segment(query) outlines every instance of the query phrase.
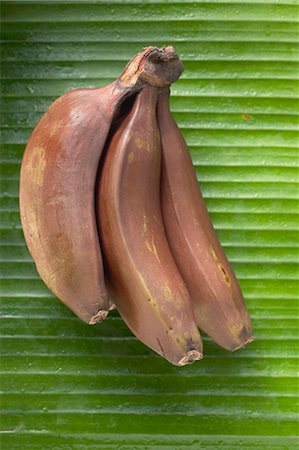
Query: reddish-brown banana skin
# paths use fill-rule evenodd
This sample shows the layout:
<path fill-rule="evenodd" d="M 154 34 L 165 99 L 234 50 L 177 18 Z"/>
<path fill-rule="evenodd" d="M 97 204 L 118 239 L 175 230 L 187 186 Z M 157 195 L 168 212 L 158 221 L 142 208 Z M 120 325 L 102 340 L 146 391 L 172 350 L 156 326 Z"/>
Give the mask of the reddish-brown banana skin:
<path fill-rule="evenodd" d="M 69 92 L 54 102 L 35 128 L 26 147 L 22 163 L 20 185 L 20 205 L 22 225 L 28 248 L 36 264 L 38 272 L 51 291 L 59 298 L 85 322 L 90 323 L 99 312 L 104 315 L 108 308 L 108 298 L 104 281 L 102 260 L 94 215 L 94 184 L 99 160 L 110 126 L 113 114 L 122 91 L 113 84 L 102 89 L 85 89 Z"/>
<path fill-rule="evenodd" d="M 110 140 L 98 187 L 98 222 L 105 262 L 108 270 L 112 294 L 116 307 L 132 332 L 146 345 L 175 365 L 184 365 L 202 357 L 202 344 L 194 318 L 189 295 L 175 264 L 166 239 L 160 208 L 160 172 L 161 158 L 160 141 L 156 118 L 157 89 L 149 87 L 143 89 L 137 98 L 131 111 Z"/>
<path fill-rule="evenodd" d="M 253 340 L 251 323 L 238 282 L 218 240 L 209 217 L 203 198 L 199 189 L 198 184 L 190 155 L 184 139 L 169 110 L 169 89 L 165 89 L 159 97 L 158 106 L 158 123 L 161 137 L 162 157 L 161 197 L 162 201 L 162 212 L 169 244 L 178 267 L 189 291 L 193 304 L 194 312 L 198 326 L 214 340 L 225 349 L 233 351 L 244 346 Z"/>
<path fill-rule="evenodd" d="M 34 130 L 27 145 L 22 162 L 20 182 L 20 201 L 21 221 L 27 245 L 41 277 L 52 292 L 86 323 L 94 323 L 104 319 L 110 309 L 104 280 L 102 259 L 95 217 L 95 201 L 94 197 L 96 174 L 101 155 L 115 112 L 123 99 L 129 94 L 139 90 L 147 79 L 163 86 L 177 78 L 181 72 L 181 65 L 172 48 L 160 49 L 148 47 L 131 61 L 117 81 L 101 89 L 82 89 L 69 92 L 56 100 L 42 118 Z"/>

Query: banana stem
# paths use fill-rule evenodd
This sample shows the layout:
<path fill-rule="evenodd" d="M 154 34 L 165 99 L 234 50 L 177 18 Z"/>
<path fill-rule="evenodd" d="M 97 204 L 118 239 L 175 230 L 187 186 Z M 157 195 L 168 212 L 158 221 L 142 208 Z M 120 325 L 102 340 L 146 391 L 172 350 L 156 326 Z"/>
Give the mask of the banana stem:
<path fill-rule="evenodd" d="M 162 88 L 168 86 L 172 83 L 177 80 L 183 71 L 183 66 L 181 61 L 172 46 L 168 46 L 160 49 L 156 47 L 146 47 L 143 51 L 138 54 L 129 62 L 124 71 L 119 78 L 118 81 L 122 88 L 128 88 L 132 93 L 132 90 L 137 91 L 142 88 L 145 84 L 149 84 L 153 86 Z"/>

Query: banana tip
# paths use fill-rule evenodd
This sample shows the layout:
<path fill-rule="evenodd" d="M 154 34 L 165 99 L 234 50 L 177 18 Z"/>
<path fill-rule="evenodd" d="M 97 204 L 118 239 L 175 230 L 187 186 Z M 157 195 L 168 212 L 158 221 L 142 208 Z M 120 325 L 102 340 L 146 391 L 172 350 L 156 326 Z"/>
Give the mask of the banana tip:
<path fill-rule="evenodd" d="M 109 313 L 109 311 L 104 310 L 100 310 L 90 319 L 89 324 L 91 325 L 95 325 L 93 324 L 99 323 L 106 319 L 106 318 Z"/>
<path fill-rule="evenodd" d="M 203 354 L 195 350 L 190 350 L 192 351 L 187 352 L 185 356 L 177 363 L 178 366 L 182 366 L 186 365 L 191 364 L 194 362 L 203 358 Z"/>
<path fill-rule="evenodd" d="M 246 345 L 247 345 L 254 341 L 254 336 L 251 336 L 247 338 L 243 343 L 232 350 L 233 352 L 246 347 Z"/>

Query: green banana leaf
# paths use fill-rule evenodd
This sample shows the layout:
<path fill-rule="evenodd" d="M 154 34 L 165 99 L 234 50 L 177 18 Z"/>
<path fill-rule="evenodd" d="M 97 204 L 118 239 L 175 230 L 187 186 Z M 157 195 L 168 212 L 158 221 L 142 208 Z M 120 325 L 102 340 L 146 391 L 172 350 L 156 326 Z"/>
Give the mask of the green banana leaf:
<path fill-rule="evenodd" d="M 298 354 L 298 90 L 298 5 L 296 0 L 253 0 L 149 1 L 127 0 L 107 1 L 1 1 L 2 62 L 1 238 L 1 389 L 2 429 L 1 448 L 6 449 L 204 449 L 228 449 L 280 450 L 296 448 L 296 413 Z M 172 109 L 189 145 L 197 175 L 218 235 L 240 281 L 254 323 L 255 341 L 245 349 L 230 355 L 204 336 L 205 357 L 201 362 L 182 368 L 173 367 L 136 340 L 115 311 L 101 326 L 90 327 L 82 323 L 50 293 L 39 278 L 25 244 L 19 220 L 18 193 L 20 163 L 27 139 L 41 115 L 55 98 L 73 88 L 102 86 L 113 80 L 131 57 L 147 45 L 163 46 L 173 44 L 184 62 L 185 72 L 172 89 Z"/>

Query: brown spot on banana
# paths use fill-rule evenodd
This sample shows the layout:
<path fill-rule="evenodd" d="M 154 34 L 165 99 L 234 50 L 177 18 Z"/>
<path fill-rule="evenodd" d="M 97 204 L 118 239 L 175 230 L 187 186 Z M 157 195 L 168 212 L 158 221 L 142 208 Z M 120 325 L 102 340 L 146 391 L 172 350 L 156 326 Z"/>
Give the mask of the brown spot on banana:
<path fill-rule="evenodd" d="M 222 275 L 225 282 L 230 289 L 231 287 L 231 281 L 228 275 L 225 270 L 224 266 L 222 264 L 218 264 L 218 266 L 217 266 L 221 272 Z"/>
<path fill-rule="evenodd" d="M 134 158 L 134 153 L 133 152 L 129 152 L 128 156 L 128 160 L 131 164 L 133 162 Z"/>
<path fill-rule="evenodd" d="M 146 235 L 147 231 L 147 224 L 148 220 L 146 214 L 144 214 L 143 217 L 143 234 Z"/>
<path fill-rule="evenodd" d="M 151 243 L 147 240 L 146 239 L 145 244 L 147 248 L 155 257 L 158 261 L 158 262 L 162 262 L 161 261 L 158 254 L 157 248 L 155 242 L 155 238 L 156 237 L 152 236 Z"/>
<path fill-rule="evenodd" d="M 224 266 L 220 263 L 219 264 L 218 262 L 217 267 L 220 271 L 223 278 L 228 287 L 231 288 L 231 281 L 229 276 L 226 271 Z M 219 261 L 216 253 L 212 245 L 210 245 L 211 254 L 212 254 L 214 260 L 217 262 Z"/>
<path fill-rule="evenodd" d="M 46 167 L 46 155 L 45 148 L 40 146 L 39 146 L 32 148 L 32 153 L 31 157 L 28 162 L 26 168 L 31 177 L 31 183 L 39 187 L 43 186 L 44 175 L 44 171 Z"/>
<path fill-rule="evenodd" d="M 164 283 L 164 285 L 162 285 L 163 293 L 164 291 L 164 296 L 167 301 L 171 301 L 174 296 L 171 289 L 167 283 Z"/>
<path fill-rule="evenodd" d="M 160 341 L 159 338 L 156 338 L 156 339 L 158 343 L 159 348 L 160 346 L 162 356 L 165 358 L 165 353 Z"/>
<path fill-rule="evenodd" d="M 139 137 L 136 137 L 135 140 L 136 146 L 140 149 L 142 150 L 143 149 L 146 147 L 146 142 Z"/>
<path fill-rule="evenodd" d="M 211 253 L 213 257 L 213 258 L 216 262 L 218 259 L 215 251 L 212 245 L 210 245 Z"/>
<path fill-rule="evenodd" d="M 33 204 L 29 204 L 27 208 L 27 210 L 26 215 L 22 215 L 22 220 L 24 225 L 25 223 L 28 230 L 28 240 L 30 237 L 30 240 L 34 241 L 38 238 L 39 234 L 39 229 L 37 221 L 37 216 L 36 209 L 31 205 Z"/>

